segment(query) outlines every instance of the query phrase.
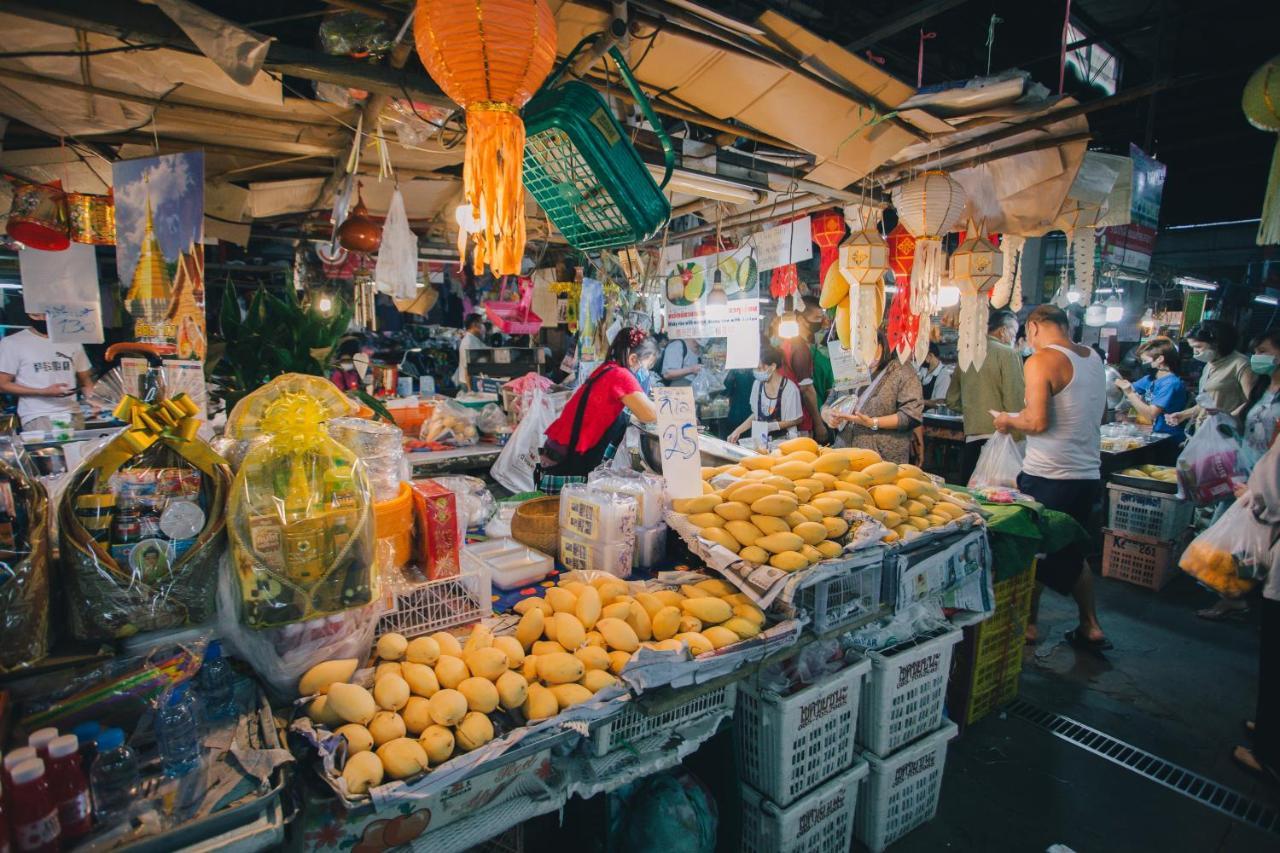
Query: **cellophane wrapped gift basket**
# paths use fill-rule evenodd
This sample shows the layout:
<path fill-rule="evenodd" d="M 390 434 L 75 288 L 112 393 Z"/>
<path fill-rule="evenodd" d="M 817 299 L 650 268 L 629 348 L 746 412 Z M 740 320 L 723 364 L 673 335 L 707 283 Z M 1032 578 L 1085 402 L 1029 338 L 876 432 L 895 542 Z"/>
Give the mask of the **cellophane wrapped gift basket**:
<path fill-rule="evenodd" d="M 71 634 L 81 640 L 108 640 L 132 636 L 138 632 L 174 628 L 207 622 L 214 614 L 218 565 L 224 543 L 224 508 L 231 481 L 229 465 L 197 434 L 201 411 L 185 393 L 166 398 L 159 369 L 149 386 L 156 396 L 148 401 L 122 391 L 113 415 L 127 425 L 77 467 L 58 503 L 58 531 Z M 100 381 L 102 387 L 124 388 L 122 381 Z"/>
<path fill-rule="evenodd" d="M 5 576 L 0 585 L 0 674 L 36 664 L 47 655 L 49 641 L 49 609 L 50 593 L 49 500 L 45 488 L 25 457 L 19 442 L 0 436 L 0 570 Z"/>

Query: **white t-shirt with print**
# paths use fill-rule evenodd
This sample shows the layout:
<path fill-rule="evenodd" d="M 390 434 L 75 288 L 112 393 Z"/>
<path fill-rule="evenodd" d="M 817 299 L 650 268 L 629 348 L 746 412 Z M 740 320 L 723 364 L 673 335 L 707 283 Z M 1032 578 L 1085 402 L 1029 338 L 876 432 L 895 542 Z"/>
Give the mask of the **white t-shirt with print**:
<path fill-rule="evenodd" d="M 0 339 L 0 372 L 13 375 L 17 383 L 33 388 L 44 388 L 61 383 L 72 389 L 77 386 L 77 372 L 87 371 L 91 365 L 81 345 L 73 343 L 56 343 L 27 329 Z M 63 397 L 18 396 L 18 410 L 21 422 L 56 414 L 81 411 L 75 395 Z"/>

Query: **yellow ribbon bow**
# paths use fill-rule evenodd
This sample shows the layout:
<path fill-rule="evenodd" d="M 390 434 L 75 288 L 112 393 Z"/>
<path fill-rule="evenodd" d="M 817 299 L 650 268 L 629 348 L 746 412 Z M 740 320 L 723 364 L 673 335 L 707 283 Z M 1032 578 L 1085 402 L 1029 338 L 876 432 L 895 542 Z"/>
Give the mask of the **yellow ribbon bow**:
<path fill-rule="evenodd" d="M 95 462 L 102 478 L 109 477 L 131 459 L 161 441 L 206 473 L 212 473 L 217 465 L 227 463 L 205 443 L 197 439 L 199 407 L 187 394 L 180 393 L 171 398 L 163 398 L 152 403 L 147 403 L 131 395 L 125 395 L 113 412 L 113 417 L 129 425 L 105 447 Z"/>

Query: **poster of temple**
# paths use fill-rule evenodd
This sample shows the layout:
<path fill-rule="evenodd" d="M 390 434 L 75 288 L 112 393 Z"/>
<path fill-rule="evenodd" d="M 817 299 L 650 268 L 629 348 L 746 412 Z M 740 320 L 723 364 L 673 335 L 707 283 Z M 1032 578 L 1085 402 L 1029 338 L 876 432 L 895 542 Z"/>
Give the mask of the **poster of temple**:
<path fill-rule="evenodd" d="M 135 322 L 134 340 L 152 345 L 167 359 L 203 361 L 206 349 L 203 237 L 203 151 L 116 162 L 113 166 L 117 232 L 117 269 L 127 309 Z"/>

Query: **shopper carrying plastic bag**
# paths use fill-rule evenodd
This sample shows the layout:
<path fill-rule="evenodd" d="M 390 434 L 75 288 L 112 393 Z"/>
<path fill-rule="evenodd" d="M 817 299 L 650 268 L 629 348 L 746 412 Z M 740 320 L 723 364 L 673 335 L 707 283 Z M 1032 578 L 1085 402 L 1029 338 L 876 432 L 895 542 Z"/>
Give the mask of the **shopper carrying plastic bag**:
<path fill-rule="evenodd" d="M 1181 557 L 1179 566 L 1207 587 L 1228 598 L 1240 598 L 1252 590 L 1259 579 L 1266 576 L 1275 532 L 1270 526 L 1259 522 L 1253 512 L 1254 497 L 1247 492 L 1235 501 L 1212 526 L 1198 535 L 1188 546 Z"/>
<path fill-rule="evenodd" d="M 984 444 L 973 474 L 967 484 L 969 488 L 1007 488 L 1016 489 L 1018 477 L 1022 470 L 1023 458 L 1022 449 L 1010 434 L 998 433 Z"/>
<path fill-rule="evenodd" d="M 1237 454 L 1240 447 L 1240 438 L 1234 417 L 1224 413 L 1217 413 L 1206 419 L 1188 441 L 1177 461 L 1178 479 L 1185 495 L 1198 504 L 1205 505 L 1232 497 L 1235 486 L 1241 483 L 1243 478 L 1238 472 Z"/>

